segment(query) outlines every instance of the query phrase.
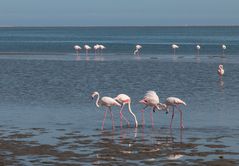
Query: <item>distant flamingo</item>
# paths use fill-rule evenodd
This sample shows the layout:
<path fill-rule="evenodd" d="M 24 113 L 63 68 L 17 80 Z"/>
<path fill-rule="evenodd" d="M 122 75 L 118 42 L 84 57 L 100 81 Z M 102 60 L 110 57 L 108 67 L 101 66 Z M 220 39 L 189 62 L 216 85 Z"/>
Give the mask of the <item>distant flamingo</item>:
<path fill-rule="evenodd" d="M 197 55 L 199 55 L 199 52 L 201 48 L 200 45 L 197 45 L 196 47 L 197 51 Z"/>
<path fill-rule="evenodd" d="M 132 112 L 131 107 L 131 99 L 128 95 L 124 94 L 119 94 L 118 96 L 114 98 L 115 100 L 121 104 L 122 104 L 122 106 L 120 112 L 121 124 L 122 122 L 122 118 L 124 117 L 122 113 L 124 105 L 127 104 L 128 104 L 128 110 L 130 114 L 134 117 L 135 125 L 136 129 L 138 126 L 138 122 L 136 117 L 134 113 Z M 127 122 L 129 126 L 129 122 L 125 119 Z M 122 127 L 122 124 L 121 125 Z"/>
<path fill-rule="evenodd" d="M 155 112 L 155 109 L 161 110 L 160 105 L 162 104 L 159 102 L 159 98 L 155 91 L 147 91 L 147 92 L 142 100 L 138 101 L 141 103 L 145 105 L 145 106 L 142 111 L 142 121 L 144 126 L 144 112 L 145 108 L 149 107 L 148 106 L 153 108 L 153 112 Z M 151 111 L 150 114 L 150 115 L 152 127 L 154 126 L 153 118 L 152 113 Z"/>
<path fill-rule="evenodd" d="M 101 106 L 103 106 L 109 109 L 111 116 L 112 123 L 112 127 L 114 130 L 114 125 L 113 114 L 111 108 L 113 106 L 117 106 L 121 107 L 120 103 L 119 103 L 114 99 L 110 97 L 102 97 L 100 100 L 100 96 L 98 92 L 93 92 L 91 96 L 92 98 L 93 99 L 96 95 L 97 97 L 96 103 L 95 103 L 98 108 Z M 106 109 L 104 114 L 104 118 L 102 124 L 102 131 L 104 127 L 104 123 L 106 118 L 107 112 L 108 110 Z"/>
<path fill-rule="evenodd" d="M 86 51 L 86 55 L 88 55 L 88 53 L 91 48 L 89 45 L 84 45 L 84 47 Z"/>
<path fill-rule="evenodd" d="M 136 45 L 136 48 L 134 52 L 134 55 L 140 55 L 140 49 L 143 47 L 140 45 Z"/>
<path fill-rule="evenodd" d="M 99 49 L 100 49 L 100 45 L 99 44 L 95 44 L 97 45 L 94 45 L 95 54 L 96 56 Z"/>
<path fill-rule="evenodd" d="M 175 107 L 177 108 L 180 113 L 180 127 L 183 128 L 184 128 L 183 123 L 183 119 L 182 119 L 183 117 L 182 112 L 179 108 L 179 105 L 183 105 L 186 106 L 186 103 L 182 100 L 178 98 L 174 97 L 168 97 L 166 100 L 166 102 L 164 104 L 160 105 L 161 109 L 166 109 L 168 112 L 169 110 L 170 105 L 173 109 L 172 117 L 171 119 L 170 128 L 172 128 L 172 123 L 174 116 L 174 111 Z"/>
<path fill-rule="evenodd" d="M 225 51 L 227 47 L 225 46 L 227 45 L 222 44 L 223 56 L 224 54 L 224 49 Z"/>
<path fill-rule="evenodd" d="M 224 74 L 224 69 L 222 64 L 221 63 L 218 67 L 218 71 L 217 69 L 218 74 L 220 77 L 221 79 Z"/>
<path fill-rule="evenodd" d="M 82 49 L 79 45 L 75 45 L 74 48 L 76 52 L 77 56 L 78 56 L 81 49 Z"/>
<path fill-rule="evenodd" d="M 180 48 L 179 47 L 179 46 L 175 44 L 171 44 L 173 45 L 171 46 L 173 50 L 173 54 L 175 55 L 176 49 Z"/>
<path fill-rule="evenodd" d="M 99 45 L 99 48 L 101 52 L 101 54 L 103 50 L 107 48 L 103 45 Z"/>

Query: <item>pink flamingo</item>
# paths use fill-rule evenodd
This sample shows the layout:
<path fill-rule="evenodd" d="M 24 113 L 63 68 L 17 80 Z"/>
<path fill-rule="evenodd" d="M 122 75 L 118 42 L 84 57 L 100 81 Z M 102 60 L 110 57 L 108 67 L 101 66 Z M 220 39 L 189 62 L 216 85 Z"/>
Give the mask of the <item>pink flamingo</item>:
<path fill-rule="evenodd" d="M 122 118 L 124 118 L 127 122 L 129 126 L 129 123 L 127 119 L 126 120 L 122 113 L 124 105 L 127 104 L 128 104 L 128 110 L 130 114 L 134 117 L 135 125 L 136 129 L 138 127 L 138 123 L 137 119 L 135 115 L 132 111 L 131 106 L 131 99 L 128 95 L 124 94 L 119 94 L 118 96 L 114 98 L 114 99 L 122 105 L 121 108 L 120 112 L 121 126 L 122 128 Z"/>
<path fill-rule="evenodd" d="M 101 54 L 103 50 L 107 48 L 103 45 L 99 45 L 99 48 L 101 52 L 100 52 Z"/>
<path fill-rule="evenodd" d="M 94 44 L 95 56 L 100 48 L 100 45 L 99 44 L 96 44 L 95 46 Z"/>
<path fill-rule="evenodd" d="M 198 56 L 201 48 L 200 45 L 196 45 L 197 53 Z"/>
<path fill-rule="evenodd" d="M 78 56 L 81 49 L 82 49 L 79 45 L 75 45 L 74 48 L 76 51 L 77 56 Z"/>
<path fill-rule="evenodd" d="M 179 46 L 175 44 L 172 44 L 171 46 L 173 50 L 173 54 L 175 55 L 176 51 L 177 48 L 178 50 Z"/>
<path fill-rule="evenodd" d="M 186 103 L 182 100 L 178 98 L 174 97 L 169 97 L 165 100 L 167 101 L 159 107 L 161 107 L 161 109 L 166 109 L 168 113 L 170 105 L 173 109 L 172 117 L 171 120 L 170 124 L 170 128 L 172 128 L 172 123 L 174 116 L 174 111 L 175 107 L 177 108 L 180 113 L 180 127 L 183 128 L 184 128 L 183 123 L 183 119 L 182 119 L 183 117 L 182 112 L 179 108 L 179 105 L 183 105 L 186 106 Z"/>
<path fill-rule="evenodd" d="M 134 52 L 134 55 L 138 55 L 139 57 L 140 53 L 140 49 L 143 47 L 140 45 L 136 45 L 136 47 L 134 48 L 136 48 Z"/>
<path fill-rule="evenodd" d="M 142 122 L 144 126 L 144 112 L 145 108 L 149 107 L 148 106 L 153 108 L 153 112 L 155 112 L 155 109 L 161 110 L 160 105 L 161 107 L 161 103 L 159 102 L 159 98 L 155 91 L 147 91 L 147 92 L 142 100 L 138 101 L 141 103 L 145 105 L 145 106 L 141 112 L 142 112 Z M 150 112 L 150 116 L 152 125 L 153 128 L 154 124 L 153 119 L 152 112 Z"/>
<path fill-rule="evenodd" d="M 121 107 L 121 105 L 114 99 L 110 97 L 102 97 L 100 100 L 100 96 L 98 92 L 93 92 L 91 96 L 92 98 L 93 99 L 96 95 L 97 97 L 96 103 L 95 103 L 98 108 L 101 106 L 103 106 L 109 109 L 111 116 L 112 123 L 112 127 L 114 130 L 114 125 L 113 114 L 111 108 L 113 106 L 117 106 Z M 108 110 L 106 109 L 104 114 L 104 118 L 102 124 L 102 131 L 104 128 L 104 124 Z"/>
<path fill-rule="evenodd" d="M 224 50 L 228 49 L 227 48 L 226 45 L 222 44 L 223 56 L 224 54 Z"/>
<path fill-rule="evenodd" d="M 220 78 L 221 81 L 223 74 L 224 76 L 224 69 L 222 64 L 221 63 L 218 67 L 218 70 L 217 71 Z"/>
<path fill-rule="evenodd" d="M 88 53 L 91 48 L 89 45 L 84 45 L 84 47 L 86 51 L 86 55 L 88 55 Z"/>

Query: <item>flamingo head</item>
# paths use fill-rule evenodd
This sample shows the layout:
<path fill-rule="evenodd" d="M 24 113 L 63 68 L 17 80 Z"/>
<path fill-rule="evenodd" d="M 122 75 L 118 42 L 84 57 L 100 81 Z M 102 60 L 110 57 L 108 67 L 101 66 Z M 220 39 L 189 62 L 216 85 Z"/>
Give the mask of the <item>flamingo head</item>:
<path fill-rule="evenodd" d="M 99 95 L 99 93 L 95 91 L 96 92 L 93 92 L 91 96 L 92 98 L 93 100 L 96 95 Z"/>
<path fill-rule="evenodd" d="M 157 108 L 158 106 L 159 110 L 165 110 L 167 115 L 169 111 L 169 110 L 168 106 L 165 104 L 159 103 L 158 105 L 157 103 Z"/>
<path fill-rule="evenodd" d="M 145 105 L 147 105 L 147 103 L 148 103 L 146 99 L 143 99 L 138 102 Z"/>
<path fill-rule="evenodd" d="M 223 65 L 221 63 L 218 67 L 218 68 L 223 69 Z"/>

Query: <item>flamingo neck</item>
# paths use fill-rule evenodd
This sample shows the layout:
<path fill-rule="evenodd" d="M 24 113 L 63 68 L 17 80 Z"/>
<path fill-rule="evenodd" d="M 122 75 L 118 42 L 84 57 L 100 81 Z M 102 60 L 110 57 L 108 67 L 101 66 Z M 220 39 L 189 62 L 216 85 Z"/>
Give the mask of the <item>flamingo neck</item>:
<path fill-rule="evenodd" d="M 129 101 L 128 106 L 129 112 L 131 113 L 134 118 L 135 123 L 135 127 L 138 127 L 138 122 L 136 117 L 134 113 L 132 112 L 131 107 L 131 103 Z"/>
<path fill-rule="evenodd" d="M 99 102 L 99 98 L 100 98 L 99 94 L 97 94 L 96 106 L 99 108 L 100 107 Z"/>

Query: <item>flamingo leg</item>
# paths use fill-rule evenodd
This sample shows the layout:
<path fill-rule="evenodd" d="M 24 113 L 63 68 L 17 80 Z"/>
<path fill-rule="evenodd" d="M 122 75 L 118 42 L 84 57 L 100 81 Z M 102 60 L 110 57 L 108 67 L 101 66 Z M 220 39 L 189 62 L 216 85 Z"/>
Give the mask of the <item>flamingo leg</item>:
<path fill-rule="evenodd" d="M 122 120 L 123 116 L 122 112 L 123 110 L 124 104 L 123 104 L 120 110 L 120 125 L 122 129 Z"/>
<path fill-rule="evenodd" d="M 172 124 L 174 116 L 174 105 L 173 108 L 172 116 L 170 124 L 170 130 L 172 128 Z"/>
<path fill-rule="evenodd" d="M 113 114 L 110 106 L 109 108 L 112 122 L 112 129 L 114 129 L 114 123 Z"/>
<path fill-rule="evenodd" d="M 143 128 L 145 123 L 144 116 L 144 109 L 141 110 L 142 116 L 142 122 Z"/>
<path fill-rule="evenodd" d="M 180 127 L 183 128 L 184 128 L 183 123 L 183 115 L 181 110 L 179 108 L 178 110 L 180 113 Z"/>
<path fill-rule="evenodd" d="M 141 111 L 142 115 L 142 122 L 143 128 L 145 123 L 144 117 L 144 113 L 145 109 L 149 106 L 145 106 Z"/>
<path fill-rule="evenodd" d="M 102 126 L 101 128 L 103 131 L 104 127 L 104 124 L 106 117 L 108 111 L 106 109 L 104 113 L 104 118 L 102 122 Z"/>
<path fill-rule="evenodd" d="M 127 122 L 128 126 L 129 127 L 130 127 L 130 123 L 125 117 L 123 114 L 123 108 L 125 104 L 126 103 L 124 103 L 121 109 L 120 113 L 121 117 L 121 121 L 122 119 L 122 118 Z"/>
<path fill-rule="evenodd" d="M 154 126 L 154 122 L 153 118 L 152 111 L 150 112 L 150 116 L 152 127 L 153 129 Z"/>

